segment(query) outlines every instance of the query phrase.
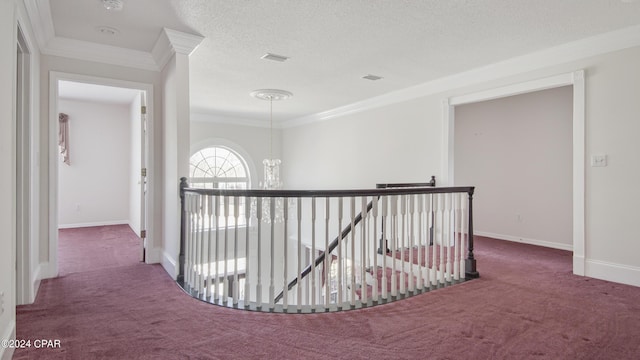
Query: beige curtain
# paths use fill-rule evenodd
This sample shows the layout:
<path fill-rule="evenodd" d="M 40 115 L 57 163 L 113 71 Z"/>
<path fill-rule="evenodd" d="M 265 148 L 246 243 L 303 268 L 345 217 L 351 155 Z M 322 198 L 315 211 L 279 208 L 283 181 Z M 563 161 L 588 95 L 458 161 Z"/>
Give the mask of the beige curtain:
<path fill-rule="evenodd" d="M 61 113 L 59 115 L 59 135 L 58 142 L 63 161 L 65 163 L 70 166 L 69 153 L 69 127 L 68 122 L 69 118 L 67 114 Z"/>

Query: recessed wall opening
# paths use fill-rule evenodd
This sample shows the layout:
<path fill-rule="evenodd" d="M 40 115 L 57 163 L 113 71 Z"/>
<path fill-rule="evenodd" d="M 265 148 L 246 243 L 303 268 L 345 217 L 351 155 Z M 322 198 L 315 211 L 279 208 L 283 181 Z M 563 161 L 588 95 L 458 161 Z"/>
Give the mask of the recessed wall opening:
<path fill-rule="evenodd" d="M 463 105 L 455 106 L 455 185 L 472 184 L 476 186 L 474 216 L 475 234 L 488 237 L 568 250 L 572 250 L 572 100 L 573 90 L 572 85 Z"/>
<path fill-rule="evenodd" d="M 456 175 L 456 138 L 455 123 L 456 119 L 455 110 L 457 106 L 504 98 L 510 96 L 563 87 L 571 87 L 571 166 L 571 243 L 552 247 L 566 248 L 573 251 L 573 273 L 577 275 L 585 275 L 585 95 L 584 70 L 579 70 L 574 72 L 488 90 L 447 99 L 443 105 L 443 120 L 444 124 L 443 145 L 443 167 L 442 172 L 446 175 L 448 184 L 457 184 Z M 516 211 L 512 216 L 516 223 L 525 221 L 524 215 Z M 535 188 L 528 191 L 542 191 L 543 189 Z M 554 245 L 549 243 L 538 243 L 545 246 Z M 516 237 L 512 238 L 521 241 L 523 237 Z"/>

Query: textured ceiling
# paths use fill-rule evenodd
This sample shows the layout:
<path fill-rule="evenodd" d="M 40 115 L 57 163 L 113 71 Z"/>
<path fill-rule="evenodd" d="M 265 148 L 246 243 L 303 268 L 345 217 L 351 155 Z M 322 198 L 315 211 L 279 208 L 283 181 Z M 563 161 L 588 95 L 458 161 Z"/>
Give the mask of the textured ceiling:
<path fill-rule="evenodd" d="M 274 105 L 275 120 L 286 120 L 328 110 L 460 72 L 591 36 L 640 24 L 640 2 L 615 0 L 341 0 L 266 0 L 244 1 L 212 0 L 125 0 L 122 12 L 107 12 L 98 0 L 52 0 L 50 4 L 56 36 L 82 40 L 147 51 L 152 48 L 163 27 L 204 36 L 205 40 L 191 56 L 191 105 L 194 112 L 209 113 L 228 118 L 267 120 L 268 104 L 248 96 L 253 89 L 278 88 L 293 92 L 294 98 Z M 267 52 L 288 56 L 291 60 L 281 63 L 259 59 Z M 108 26 L 120 30 L 119 34 L 110 37 L 95 31 L 96 26 Z M 367 74 L 381 75 L 383 80 L 371 81 L 360 79 Z"/>

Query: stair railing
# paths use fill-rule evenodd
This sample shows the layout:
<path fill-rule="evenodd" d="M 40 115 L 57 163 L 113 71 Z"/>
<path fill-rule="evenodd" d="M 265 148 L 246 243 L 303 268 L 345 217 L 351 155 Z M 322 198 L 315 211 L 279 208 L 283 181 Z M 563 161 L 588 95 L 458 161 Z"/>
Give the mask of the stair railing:
<path fill-rule="evenodd" d="M 478 276 L 473 255 L 472 187 L 435 187 L 424 184 L 385 184 L 376 189 L 323 191 L 193 189 L 188 186 L 185 178 L 181 181 L 181 231 L 178 282 L 189 294 L 204 301 L 224 306 L 258 311 L 306 313 L 361 308 L 400 299 Z M 389 253 L 377 254 L 379 238 L 388 239 Z M 278 223 L 275 214 L 282 210 L 284 222 Z M 338 236 L 331 237 L 332 228 Z M 324 216 L 324 227 L 320 224 Z"/>

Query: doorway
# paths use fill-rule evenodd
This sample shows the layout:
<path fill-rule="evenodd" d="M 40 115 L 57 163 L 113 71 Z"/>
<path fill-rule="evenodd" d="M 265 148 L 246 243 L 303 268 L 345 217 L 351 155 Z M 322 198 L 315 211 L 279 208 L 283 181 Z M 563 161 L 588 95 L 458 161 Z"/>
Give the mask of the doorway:
<path fill-rule="evenodd" d="M 573 72 L 530 81 L 460 96 L 449 98 L 443 105 L 443 167 L 442 172 L 445 176 L 447 183 L 454 184 L 454 138 L 455 106 L 490 100 L 537 91 L 556 88 L 564 86 L 572 86 L 572 173 L 572 239 L 573 261 L 573 274 L 584 276 L 585 272 L 585 122 L 585 90 L 584 69 Z"/>
<path fill-rule="evenodd" d="M 150 153 L 147 149 L 152 145 L 151 131 L 153 119 L 151 110 L 153 94 L 151 85 L 117 80 L 51 72 L 50 80 L 50 111 L 51 125 L 49 129 L 50 146 L 49 255 L 49 277 L 57 276 L 58 270 L 59 229 L 128 225 L 140 239 L 138 248 L 138 261 L 153 262 L 148 251 L 153 248 L 152 225 L 146 211 L 152 208 L 150 193 L 152 177 Z M 60 151 L 68 148 L 67 159 Z"/>

